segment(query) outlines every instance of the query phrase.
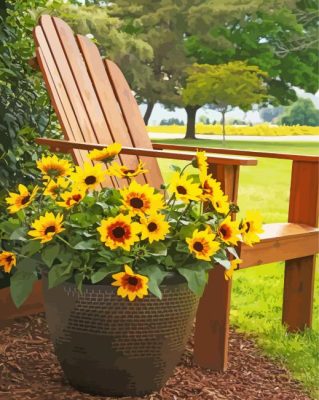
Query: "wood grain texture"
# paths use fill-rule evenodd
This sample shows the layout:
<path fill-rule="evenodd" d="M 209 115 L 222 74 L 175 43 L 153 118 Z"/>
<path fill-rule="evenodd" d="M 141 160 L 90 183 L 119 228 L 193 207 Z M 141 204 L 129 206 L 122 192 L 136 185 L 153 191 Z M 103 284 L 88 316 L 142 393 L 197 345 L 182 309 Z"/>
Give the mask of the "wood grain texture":
<path fill-rule="evenodd" d="M 309 256 L 286 261 L 285 272 L 282 321 L 288 328 L 288 330 L 292 332 L 304 330 L 305 327 L 311 327 L 312 323 L 313 296 L 315 269 L 315 255 Z M 292 168 L 289 209 L 288 221 L 296 223 L 307 224 L 316 227 L 318 226 L 319 206 L 319 163 L 313 163 L 302 161 L 294 161 Z M 308 245 L 306 241 L 301 244 L 304 247 Z"/>
<path fill-rule="evenodd" d="M 263 227 L 265 231 L 263 234 L 260 234 L 261 241 L 253 245 L 253 247 L 244 244 L 240 244 L 238 252 L 243 263 L 239 265 L 239 269 L 266 264 L 274 262 L 289 260 L 312 255 L 319 251 L 319 229 L 307 225 L 287 223 L 275 223 L 273 224 L 265 224 Z"/>
<path fill-rule="evenodd" d="M 105 66 L 116 97 L 127 126 L 128 131 L 131 138 L 133 147 L 142 147 L 148 149 L 153 149 L 152 144 L 148 136 L 145 125 L 136 101 L 126 80 L 123 74 L 116 64 L 109 60 L 105 60 Z M 162 175 L 157 161 L 151 158 L 140 157 L 144 161 L 148 167 L 150 173 L 147 177 L 148 182 L 155 187 L 159 188 L 163 181 Z"/>
<path fill-rule="evenodd" d="M 196 151 L 197 149 L 201 151 L 205 151 L 208 153 L 215 153 L 228 154 L 248 156 L 254 157 L 269 158 L 283 159 L 300 161 L 315 162 L 319 162 L 319 156 L 313 155 L 306 155 L 285 153 L 269 152 L 265 152 L 246 150 L 228 149 L 222 148 L 208 147 L 181 145 L 161 143 L 154 143 L 153 146 L 154 149 L 162 149 L 178 151 Z"/>
<path fill-rule="evenodd" d="M 12 319 L 27 315 L 35 314 L 44 311 L 42 289 L 42 282 L 43 281 L 39 280 L 35 282 L 32 293 L 22 306 L 20 308 L 16 308 L 11 298 L 10 292 L 10 288 L 4 288 L 0 289 L 0 326 L 5 324 Z"/>
<path fill-rule="evenodd" d="M 64 152 L 70 152 L 73 148 L 89 150 L 105 148 L 106 144 L 96 143 L 86 143 L 82 142 L 68 141 L 45 138 L 36 138 L 36 143 L 49 146 L 53 151 Z M 191 160 L 195 158 L 195 153 L 187 152 L 179 152 L 177 153 L 169 151 L 164 151 L 142 148 L 135 148 L 123 147 L 121 153 L 126 154 L 134 154 L 147 157 L 163 158 L 181 160 Z M 232 156 L 233 157 L 217 155 L 219 156 L 211 156 L 207 155 L 207 160 L 209 164 L 214 164 L 223 166 L 230 166 L 230 168 L 225 170 L 230 171 L 237 166 L 242 165 L 256 165 L 258 161 L 251 158 L 240 157 Z"/>

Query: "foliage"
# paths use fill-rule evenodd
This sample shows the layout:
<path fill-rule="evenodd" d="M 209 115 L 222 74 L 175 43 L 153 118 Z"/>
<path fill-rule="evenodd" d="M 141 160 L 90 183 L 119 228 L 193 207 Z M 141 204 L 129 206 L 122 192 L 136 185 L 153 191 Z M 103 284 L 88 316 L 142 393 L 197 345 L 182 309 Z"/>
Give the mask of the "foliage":
<path fill-rule="evenodd" d="M 184 121 L 182 120 L 177 119 L 179 118 L 170 118 L 166 119 L 163 119 L 160 121 L 160 125 L 164 125 L 168 126 L 173 125 L 180 125 L 180 126 L 184 125 Z"/>
<path fill-rule="evenodd" d="M 173 167 L 175 172 L 168 189 L 170 195 L 167 199 L 148 185 L 140 185 L 130 178 L 146 171 L 141 164 L 134 170 L 110 162 L 114 157 L 109 147 L 101 152 L 94 150 L 89 155 L 92 160 L 102 161 L 94 166 L 87 163 L 83 168 L 72 166 L 68 161 L 55 157 L 44 157 L 36 163 L 43 175 L 43 180 L 31 188 L 19 185 L 19 193 L 13 193 L 6 199 L 11 217 L 0 225 L 2 244 L 0 262 L 6 273 L 11 273 L 11 294 L 16 305 L 20 306 L 31 291 L 38 272 L 44 270 L 48 272 L 49 288 L 73 278 L 79 290 L 84 282 L 96 283 L 115 273 L 114 278 L 129 275 L 127 270 L 133 269 L 136 279 L 149 280 L 148 289 L 161 299 L 159 285 L 168 273 L 174 271 L 185 277 L 191 290 L 198 295 L 202 294 L 207 278 L 207 272 L 216 263 L 223 265 L 229 277 L 238 260 L 228 261 L 229 255 L 237 257 L 234 247 L 239 240 L 249 244 L 260 239 L 256 235 L 260 230 L 259 216 L 249 216 L 241 221 L 231 221 L 230 213 L 239 211 L 236 205 L 229 204 L 218 183 L 207 174 L 206 155 L 198 151 L 196 158 L 184 168 Z M 108 176 L 128 179 L 129 185 L 121 190 L 106 188 L 99 191 L 94 189 Z M 193 165 L 200 170 L 194 177 L 184 172 Z M 203 201 L 211 204 L 209 209 L 203 210 Z M 128 289 L 120 281 L 122 293 Z M 103 170 L 102 165 L 104 158 L 107 168 Z"/>
<path fill-rule="evenodd" d="M 303 126 L 277 126 L 266 124 L 258 124 L 253 126 L 246 126 L 226 125 L 226 129 L 229 135 L 240 136 L 286 136 L 315 135 L 319 135 L 319 127 Z M 208 125 L 201 123 L 196 123 L 196 131 L 198 134 L 217 135 L 221 135 L 223 128 L 221 124 L 216 124 Z M 178 133 L 185 134 L 185 126 L 172 125 L 168 126 L 148 126 L 148 132 L 167 133 L 171 133 L 173 134 Z"/>
<path fill-rule="evenodd" d="M 287 104 L 292 100 L 296 100 L 296 94 L 292 86 L 300 87 L 314 94 L 318 89 L 317 70 L 318 60 L 318 12 L 317 2 L 312 0 L 305 1 L 290 1 L 273 6 L 270 2 L 263 2 L 260 8 L 256 8 L 258 2 L 251 1 L 251 11 L 243 18 L 239 15 L 233 14 L 233 18 L 225 21 L 223 26 L 218 25 L 206 29 L 210 34 L 210 40 L 204 36 L 192 35 L 186 42 L 189 56 L 195 57 L 198 63 L 221 64 L 236 60 L 246 61 L 250 64 L 259 66 L 262 70 L 268 73 L 269 79 L 269 91 L 272 97 L 272 103 Z"/>
<path fill-rule="evenodd" d="M 289 107 L 286 110 L 284 114 L 280 119 L 280 122 L 284 125 L 298 125 L 319 126 L 319 110 L 314 106 L 313 102 L 309 99 L 300 99 L 294 103 Z"/>
<path fill-rule="evenodd" d="M 207 104 L 213 104 L 213 107 L 222 113 L 223 131 L 223 138 L 225 138 L 225 113 L 233 107 L 237 106 L 246 111 L 254 104 L 262 102 L 267 99 L 266 90 L 267 88 L 264 79 L 268 76 L 256 66 L 250 66 L 243 62 L 231 62 L 227 64 L 212 65 L 206 64 L 196 64 L 188 69 L 187 85 L 183 91 L 183 100 L 185 104 L 195 106 L 201 106 Z"/>
<path fill-rule="evenodd" d="M 0 198 L 3 197 L 5 189 L 15 184 L 23 179 L 28 182 L 32 181 L 36 173 L 32 162 L 37 159 L 39 152 L 38 148 L 34 145 L 34 138 L 45 132 L 49 137 L 55 124 L 50 118 L 50 107 L 48 97 L 42 83 L 42 78 L 29 66 L 28 61 L 33 55 L 34 49 L 32 37 L 32 29 L 35 24 L 35 20 L 28 9 L 39 6 L 45 1 L 28 1 L 23 2 L 7 1 L 6 14 L 0 20 L 0 132 L 1 139 L 0 148 Z"/>

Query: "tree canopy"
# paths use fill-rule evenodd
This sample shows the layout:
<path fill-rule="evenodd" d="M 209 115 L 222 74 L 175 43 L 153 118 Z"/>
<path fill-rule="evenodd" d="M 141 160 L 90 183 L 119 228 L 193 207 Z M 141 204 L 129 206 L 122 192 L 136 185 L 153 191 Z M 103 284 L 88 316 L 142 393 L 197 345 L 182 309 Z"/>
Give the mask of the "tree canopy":
<path fill-rule="evenodd" d="M 315 126 L 319 126 L 319 110 L 315 108 L 313 102 L 309 99 L 299 99 L 297 101 L 287 108 L 284 114 L 281 118 L 281 123 L 285 125 L 302 125 Z"/>
<path fill-rule="evenodd" d="M 196 64 L 187 69 L 188 73 L 187 83 L 182 95 L 184 103 L 191 106 L 198 107 L 208 104 L 212 104 L 214 108 L 222 113 L 223 137 L 225 140 L 225 114 L 233 107 L 237 106 L 246 111 L 250 109 L 252 105 L 260 103 L 268 99 L 266 82 L 267 74 L 256 66 L 252 66 L 240 61 L 236 61 L 225 64 L 216 65 L 202 64 Z M 191 136 L 191 132 L 186 132 L 187 137 Z"/>

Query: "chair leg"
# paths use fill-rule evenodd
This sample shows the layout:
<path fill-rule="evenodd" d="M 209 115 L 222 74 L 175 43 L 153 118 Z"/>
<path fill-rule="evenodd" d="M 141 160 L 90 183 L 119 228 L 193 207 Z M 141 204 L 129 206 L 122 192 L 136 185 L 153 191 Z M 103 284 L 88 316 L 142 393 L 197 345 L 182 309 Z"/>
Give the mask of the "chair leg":
<path fill-rule="evenodd" d="M 231 291 L 231 280 L 226 281 L 224 277 L 224 268 L 218 265 L 210 272 L 208 282 L 203 296 L 200 301 L 197 313 L 195 329 L 194 360 L 201 368 L 208 368 L 217 371 L 225 371 L 227 368 L 228 352 L 229 318 Z"/>
<path fill-rule="evenodd" d="M 312 313 L 315 269 L 315 256 L 309 256 L 301 258 L 290 260 L 286 262 L 285 270 L 284 289 L 282 322 L 286 325 L 289 332 L 295 332 L 304 330 L 307 327 L 311 327 L 312 321 Z"/>

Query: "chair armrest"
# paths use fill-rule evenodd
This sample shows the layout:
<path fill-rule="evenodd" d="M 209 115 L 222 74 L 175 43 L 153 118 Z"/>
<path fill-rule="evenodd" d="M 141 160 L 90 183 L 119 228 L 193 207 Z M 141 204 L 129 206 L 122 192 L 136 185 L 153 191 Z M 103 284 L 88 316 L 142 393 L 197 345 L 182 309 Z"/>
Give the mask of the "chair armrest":
<path fill-rule="evenodd" d="M 236 155 L 244 156 L 259 157 L 267 158 L 286 159 L 296 161 L 319 162 L 319 156 L 311 155 L 294 154 L 284 153 L 265 152 L 244 150 L 233 149 L 217 148 L 213 148 L 198 146 L 178 145 L 174 144 L 160 143 L 153 143 L 153 148 L 157 150 L 185 151 L 195 151 L 197 150 L 204 151 L 207 153 L 216 153 Z"/>
<path fill-rule="evenodd" d="M 34 140 L 39 144 L 48 146 L 52 151 L 57 152 L 68 153 L 75 149 L 89 150 L 98 149 L 102 149 L 108 145 L 106 144 L 88 143 L 42 138 L 38 138 Z M 195 152 L 181 152 L 177 153 L 173 151 L 166 151 L 149 149 L 126 147 L 122 147 L 121 153 L 131 155 L 171 159 L 191 161 L 195 156 Z M 207 160 L 209 164 L 230 165 L 257 165 L 257 160 L 253 158 L 237 156 L 230 157 L 223 155 L 212 156 L 208 155 Z"/>

